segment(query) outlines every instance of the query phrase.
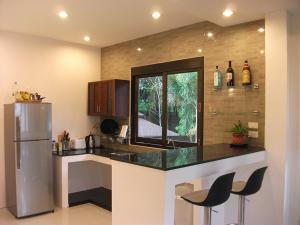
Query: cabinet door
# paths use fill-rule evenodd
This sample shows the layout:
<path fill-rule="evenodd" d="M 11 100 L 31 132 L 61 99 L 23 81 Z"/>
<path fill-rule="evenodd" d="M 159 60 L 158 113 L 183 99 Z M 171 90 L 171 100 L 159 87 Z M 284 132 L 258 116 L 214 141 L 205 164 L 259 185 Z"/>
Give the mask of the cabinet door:
<path fill-rule="evenodd" d="M 88 87 L 89 87 L 88 111 L 88 115 L 95 116 L 110 116 L 114 117 L 118 116 L 126 118 L 128 117 L 129 95 L 129 81 L 113 80 L 105 80 L 107 81 L 90 82 Z"/>
<path fill-rule="evenodd" d="M 107 84 L 107 114 L 111 116 L 115 116 L 115 82 L 113 79 L 112 81 L 108 81 Z"/>
<path fill-rule="evenodd" d="M 117 80 L 115 83 L 115 89 L 114 93 L 115 97 L 114 96 L 115 101 L 114 106 L 115 108 L 114 113 L 115 111 L 114 116 L 121 118 L 125 118 L 127 119 L 129 115 L 129 81 L 125 80 Z"/>
<path fill-rule="evenodd" d="M 99 81 L 100 89 L 99 87 L 100 97 L 99 101 L 100 113 L 102 115 L 107 115 L 108 113 L 108 82 L 106 81 L 101 81 L 100 83 Z"/>
<path fill-rule="evenodd" d="M 102 89 L 101 82 L 97 82 L 95 83 L 94 92 L 94 106 L 95 104 L 94 109 L 95 115 L 100 115 L 101 109 L 101 103 L 102 93 Z"/>
<path fill-rule="evenodd" d="M 88 115 L 95 115 L 96 111 L 95 93 L 95 82 L 91 82 L 89 83 L 88 84 Z"/>

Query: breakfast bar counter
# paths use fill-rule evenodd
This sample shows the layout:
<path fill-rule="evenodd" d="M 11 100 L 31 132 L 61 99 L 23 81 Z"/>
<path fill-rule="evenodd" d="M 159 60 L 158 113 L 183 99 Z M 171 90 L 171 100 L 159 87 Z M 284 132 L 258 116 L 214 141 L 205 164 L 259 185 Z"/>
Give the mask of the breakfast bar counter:
<path fill-rule="evenodd" d="M 97 149 L 93 151 L 80 150 L 56 153 L 54 154 L 56 185 L 56 192 L 55 196 L 56 204 L 61 207 L 68 207 L 68 163 L 89 160 L 111 165 L 112 167 L 112 225 L 174 225 L 175 193 L 175 185 L 215 175 L 220 175 L 232 170 L 236 170 L 240 167 L 265 161 L 265 152 L 263 147 L 232 148 L 227 144 L 220 144 L 202 147 L 203 155 L 198 153 L 200 152 L 196 147 L 169 149 L 164 149 L 156 151 L 147 151 L 140 153 L 130 151 L 130 146 L 126 152 L 106 149 Z M 194 223 L 199 225 L 199 221 Z"/>

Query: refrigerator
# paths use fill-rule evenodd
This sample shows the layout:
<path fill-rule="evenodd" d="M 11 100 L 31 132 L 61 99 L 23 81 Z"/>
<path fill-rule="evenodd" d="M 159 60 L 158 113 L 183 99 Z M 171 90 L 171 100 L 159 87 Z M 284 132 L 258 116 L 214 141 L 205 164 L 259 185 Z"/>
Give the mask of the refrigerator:
<path fill-rule="evenodd" d="M 12 214 L 19 218 L 41 214 L 47 212 L 54 211 L 53 194 L 52 147 L 51 149 L 52 132 L 52 105 L 49 103 L 16 103 L 4 105 L 4 134 L 6 189 L 6 199 L 7 207 Z"/>

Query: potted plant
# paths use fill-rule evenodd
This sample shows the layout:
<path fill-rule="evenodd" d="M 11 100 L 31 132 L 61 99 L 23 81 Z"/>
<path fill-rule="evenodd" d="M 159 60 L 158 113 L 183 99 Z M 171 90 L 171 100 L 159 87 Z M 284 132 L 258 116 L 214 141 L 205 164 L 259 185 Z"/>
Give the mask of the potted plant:
<path fill-rule="evenodd" d="M 232 127 L 228 132 L 232 133 L 232 145 L 241 146 L 247 145 L 246 144 L 246 139 L 248 131 L 248 128 L 243 125 L 240 120 L 239 120 L 237 124 L 235 122 Z"/>

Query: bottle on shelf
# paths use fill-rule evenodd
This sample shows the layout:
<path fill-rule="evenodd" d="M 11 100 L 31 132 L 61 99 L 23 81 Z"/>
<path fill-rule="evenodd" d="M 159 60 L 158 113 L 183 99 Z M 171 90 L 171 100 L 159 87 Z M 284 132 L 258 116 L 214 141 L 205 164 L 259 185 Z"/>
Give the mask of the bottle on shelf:
<path fill-rule="evenodd" d="M 16 95 L 19 90 L 18 83 L 16 80 L 13 84 L 12 91 L 12 95 L 13 97 L 16 96 Z"/>
<path fill-rule="evenodd" d="M 233 62 L 229 61 L 229 65 L 227 71 L 226 70 L 227 85 L 229 87 L 233 87 L 234 85 L 234 70 L 232 68 L 232 63 Z"/>
<path fill-rule="evenodd" d="M 242 83 L 244 86 L 249 85 L 251 85 L 251 71 L 247 60 L 245 60 L 242 72 Z"/>
<path fill-rule="evenodd" d="M 221 89 L 222 87 L 223 81 L 221 80 L 223 80 L 222 76 L 222 72 L 220 71 L 218 66 L 216 66 L 216 69 L 214 73 L 214 89 Z"/>

